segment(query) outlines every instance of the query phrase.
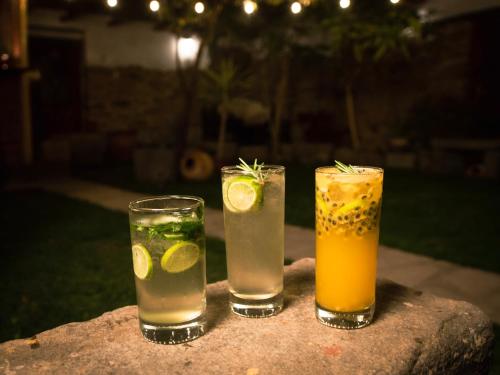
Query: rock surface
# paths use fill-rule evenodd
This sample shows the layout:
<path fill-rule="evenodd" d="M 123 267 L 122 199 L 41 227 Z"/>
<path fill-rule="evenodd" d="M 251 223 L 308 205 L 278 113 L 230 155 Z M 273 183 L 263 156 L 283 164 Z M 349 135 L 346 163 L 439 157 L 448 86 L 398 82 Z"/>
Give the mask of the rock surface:
<path fill-rule="evenodd" d="M 445 299 L 403 287 L 386 280 L 379 281 L 377 289 L 377 310 L 374 323 L 363 329 L 352 331 L 337 330 L 319 324 L 314 317 L 314 259 L 303 259 L 286 268 L 285 285 L 286 307 L 280 315 L 265 319 L 250 319 L 238 317 L 228 311 L 227 282 L 214 283 L 208 287 L 208 310 L 209 330 L 205 336 L 188 343 L 172 346 L 157 345 L 145 341 L 139 332 L 136 306 L 123 307 L 86 322 L 67 324 L 37 335 L 35 339 L 9 341 L 0 345 L 0 372 L 7 374 L 75 374 L 84 373 L 109 374 L 113 373 L 174 374 L 338 374 L 487 373 L 493 342 L 492 325 L 486 315 L 469 303 Z"/>

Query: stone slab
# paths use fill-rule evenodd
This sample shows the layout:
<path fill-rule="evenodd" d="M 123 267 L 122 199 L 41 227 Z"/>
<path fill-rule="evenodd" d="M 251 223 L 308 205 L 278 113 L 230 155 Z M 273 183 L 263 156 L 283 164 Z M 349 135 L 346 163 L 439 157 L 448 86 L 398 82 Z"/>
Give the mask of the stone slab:
<path fill-rule="evenodd" d="M 236 316 L 229 312 L 227 282 L 219 282 L 208 286 L 208 313 L 209 329 L 206 335 L 192 342 L 173 346 L 164 346 L 146 342 L 139 333 L 136 305 L 118 309 L 86 322 L 67 324 L 39 334 L 30 340 L 14 340 L 0 344 L 0 372 L 7 374 L 139 374 L 319 374 L 372 374 L 487 373 L 493 342 L 492 325 L 487 316 L 476 307 L 468 303 L 441 298 L 404 287 L 386 280 L 379 280 L 377 288 L 377 311 L 374 323 L 363 329 L 352 331 L 337 330 L 319 324 L 314 317 L 314 259 L 307 258 L 296 262 L 287 268 L 285 274 L 286 309 L 277 316 L 265 319 L 249 319 Z"/>

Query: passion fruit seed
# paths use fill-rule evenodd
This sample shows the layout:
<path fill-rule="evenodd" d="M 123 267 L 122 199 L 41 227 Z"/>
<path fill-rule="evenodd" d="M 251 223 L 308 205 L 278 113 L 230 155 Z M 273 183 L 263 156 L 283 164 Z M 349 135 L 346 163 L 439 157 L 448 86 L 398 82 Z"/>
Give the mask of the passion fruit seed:
<path fill-rule="evenodd" d="M 360 236 L 378 227 L 378 223 L 380 208 L 380 202 L 370 201 L 366 209 L 358 205 L 352 207 L 352 204 L 343 202 L 335 202 L 327 206 L 324 198 L 323 203 L 325 207 L 316 208 L 318 235 L 320 237 L 333 231 L 337 234 L 345 234 L 347 235 L 351 233 Z M 332 208 L 339 207 L 339 209 L 345 206 L 351 210 L 344 212 L 340 215 L 334 216 L 335 212 Z M 330 209 L 321 209 L 330 207 Z"/>

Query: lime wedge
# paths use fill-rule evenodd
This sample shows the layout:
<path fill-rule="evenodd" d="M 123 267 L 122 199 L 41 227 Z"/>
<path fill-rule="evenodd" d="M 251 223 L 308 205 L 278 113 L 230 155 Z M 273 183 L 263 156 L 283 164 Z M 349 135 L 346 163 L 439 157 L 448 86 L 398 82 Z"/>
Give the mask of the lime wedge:
<path fill-rule="evenodd" d="M 197 263 L 200 254 L 200 250 L 198 245 L 192 242 L 185 241 L 181 241 L 173 245 L 165 251 L 161 259 L 161 268 L 166 271 L 170 273 L 177 273 L 182 272 L 190 268 Z"/>
<path fill-rule="evenodd" d="M 136 244 L 132 246 L 133 265 L 134 272 L 138 279 L 144 280 L 150 278 L 153 270 L 153 266 L 152 259 L 147 249 L 141 244 Z"/>
<path fill-rule="evenodd" d="M 245 212 L 258 208 L 262 200 L 262 185 L 257 182 L 254 177 L 246 176 L 239 176 L 226 181 L 223 186 L 223 196 L 226 207 L 233 212 Z"/>

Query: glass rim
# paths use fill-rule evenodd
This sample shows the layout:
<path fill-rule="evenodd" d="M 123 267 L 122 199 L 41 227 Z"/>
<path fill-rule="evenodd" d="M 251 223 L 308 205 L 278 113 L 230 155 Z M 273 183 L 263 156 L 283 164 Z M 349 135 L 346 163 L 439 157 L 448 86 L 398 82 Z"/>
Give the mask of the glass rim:
<path fill-rule="evenodd" d="M 152 213 L 159 212 L 180 212 L 185 211 L 189 212 L 197 209 L 200 205 L 204 206 L 204 202 L 203 198 L 197 196 L 187 195 L 165 195 L 159 196 L 146 197 L 135 200 L 130 202 L 128 206 L 130 212 L 136 212 Z M 171 200 L 177 200 L 192 201 L 193 203 L 192 205 L 185 207 L 170 207 L 162 208 L 140 207 L 136 206 L 144 202 L 161 201 L 169 201 Z"/>
<path fill-rule="evenodd" d="M 352 165 L 353 168 L 358 169 L 358 168 L 373 171 L 371 172 L 366 172 L 368 173 L 356 171 L 358 172 L 347 172 L 335 173 L 327 171 L 325 170 L 336 168 L 335 166 L 324 166 L 318 167 L 315 169 L 315 173 L 317 173 L 327 175 L 359 175 L 363 176 L 368 175 L 373 175 L 374 171 L 380 173 L 378 174 L 382 174 L 384 173 L 384 169 L 380 167 L 369 166 L 359 165 Z"/>
<path fill-rule="evenodd" d="M 237 173 L 245 174 L 246 172 L 242 170 L 236 165 L 227 165 L 229 166 L 225 166 L 221 167 L 221 172 L 226 173 L 232 173 L 236 174 Z M 263 171 L 278 172 L 284 172 L 285 170 L 285 166 L 279 165 L 269 164 L 271 165 L 264 165 L 262 168 Z"/>

